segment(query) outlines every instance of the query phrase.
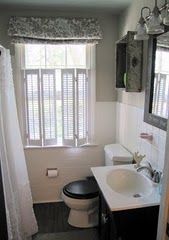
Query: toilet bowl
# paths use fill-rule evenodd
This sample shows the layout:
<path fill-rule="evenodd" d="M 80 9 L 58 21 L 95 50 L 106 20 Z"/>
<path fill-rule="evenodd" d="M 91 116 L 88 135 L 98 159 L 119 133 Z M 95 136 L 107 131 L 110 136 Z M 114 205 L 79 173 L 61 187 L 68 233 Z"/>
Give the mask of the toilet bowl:
<path fill-rule="evenodd" d="M 64 187 L 62 193 L 62 198 L 65 203 L 70 209 L 70 211 L 68 219 L 68 223 L 74 227 L 85 228 L 93 227 L 98 225 L 98 202 L 99 204 L 98 195 L 98 190 L 96 182 L 87 180 L 81 180 L 79 181 L 71 182 Z"/>

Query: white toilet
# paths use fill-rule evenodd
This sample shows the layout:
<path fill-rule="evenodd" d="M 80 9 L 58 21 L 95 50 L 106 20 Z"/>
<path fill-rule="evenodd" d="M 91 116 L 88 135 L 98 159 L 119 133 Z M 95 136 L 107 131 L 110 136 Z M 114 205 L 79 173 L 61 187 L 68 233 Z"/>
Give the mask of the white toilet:
<path fill-rule="evenodd" d="M 73 226 L 81 228 L 86 228 L 93 227 L 98 225 L 98 220 L 99 190 L 97 184 L 94 180 L 81 180 L 79 181 L 72 182 L 64 186 L 62 193 L 62 198 L 65 203 L 70 209 L 69 217 L 68 219 L 68 223 Z M 123 147 L 119 144 L 109 144 L 111 145 L 106 145 L 104 149 L 105 153 L 105 165 L 108 166 L 122 164 L 129 164 L 133 162 L 133 157 L 131 153 L 130 153 Z"/>
<path fill-rule="evenodd" d="M 93 227 L 98 225 L 98 202 L 99 204 L 98 198 L 99 192 L 97 184 L 94 180 L 81 180 L 79 181 L 71 182 L 64 187 L 62 193 L 62 198 L 65 203 L 70 209 L 69 217 L 68 219 L 68 223 L 73 226 L 81 228 L 86 228 Z"/>

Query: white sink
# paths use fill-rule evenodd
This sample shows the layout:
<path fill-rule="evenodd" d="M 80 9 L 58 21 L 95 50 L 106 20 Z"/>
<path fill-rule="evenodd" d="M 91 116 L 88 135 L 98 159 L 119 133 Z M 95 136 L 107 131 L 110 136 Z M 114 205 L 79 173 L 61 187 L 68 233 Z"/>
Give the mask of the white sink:
<path fill-rule="evenodd" d="M 158 184 L 154 183 L 141 172 L 137 172 L 133 164 L 128 165 L 107 166 L 103 167 L 93 167 L 92 170 L 100 189 L 111 211 L 118 211 L 128 209 L 132 209 L 144 207 L 155 206 L 159 205 L 160 201 L 160 196 L 159 191 Z"/>
<path fill-rule="evenodd" d="M 118 193 L 128 197 L 132 197 L 137 198 L 150 195 L 152 192 L 152 182 L 148 178 L 137 172 L 133 170 L 127 169 L 114 169 L 116 170 L 112 170 L 107 176 L 107 184 L 110 186 L 112 190 Z"/>

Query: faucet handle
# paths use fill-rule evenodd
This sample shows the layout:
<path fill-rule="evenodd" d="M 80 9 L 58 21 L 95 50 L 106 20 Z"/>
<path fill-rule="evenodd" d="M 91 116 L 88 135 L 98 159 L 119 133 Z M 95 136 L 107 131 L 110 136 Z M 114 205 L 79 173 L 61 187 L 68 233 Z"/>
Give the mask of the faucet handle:
<path fill-rule="evenodd" d="M 147 161 L 148 165 L 149 166 L 152 171 L 153 169 L 153 168 L 151 164 L 149 164 L 151 163 Z"/>
<path fill-rule="evenodd" d="M 159 171 L 154 170 L 153 173 L 153 179 L 152 177 L 153 182 L 158 183 L 160 183 L 162 175 L 162 173 L 163 172 Z"/>

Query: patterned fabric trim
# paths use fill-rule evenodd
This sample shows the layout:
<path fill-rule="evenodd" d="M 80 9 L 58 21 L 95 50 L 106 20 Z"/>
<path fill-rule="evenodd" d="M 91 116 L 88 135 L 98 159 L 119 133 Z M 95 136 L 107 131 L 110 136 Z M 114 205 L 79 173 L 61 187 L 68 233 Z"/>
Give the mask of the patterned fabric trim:
<path fill-rule="evenodd" d="M 102 37 L 102 33 L 97 19 L 93 18 L 65 18 L 61 17 L 55 18 L 28 17 L 16 17 L 14 16 L 10 18 L 9 23 L 8 34 L 12 39 L 12 43 L 38 43 L 36 42 L 45 43 L 52 43 L 56 44 L 67 43 L 97 43 Z"/>

